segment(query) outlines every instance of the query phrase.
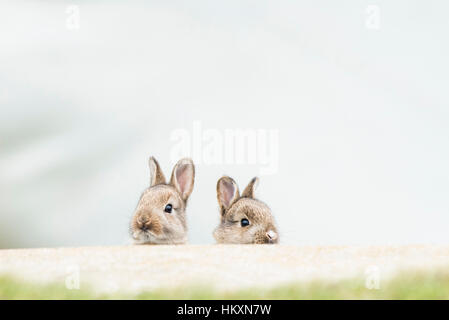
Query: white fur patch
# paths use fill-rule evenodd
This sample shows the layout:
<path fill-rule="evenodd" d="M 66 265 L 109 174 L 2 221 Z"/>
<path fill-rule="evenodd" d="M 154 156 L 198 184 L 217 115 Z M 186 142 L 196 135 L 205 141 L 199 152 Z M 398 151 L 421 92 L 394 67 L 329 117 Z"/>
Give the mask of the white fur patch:
<path fill-rule="evenodd" d="M 277 233 L 272 230 L 269 230 L 267 233 L 267 235 L 270 239 L 275 240 L 277 239 Z"/>

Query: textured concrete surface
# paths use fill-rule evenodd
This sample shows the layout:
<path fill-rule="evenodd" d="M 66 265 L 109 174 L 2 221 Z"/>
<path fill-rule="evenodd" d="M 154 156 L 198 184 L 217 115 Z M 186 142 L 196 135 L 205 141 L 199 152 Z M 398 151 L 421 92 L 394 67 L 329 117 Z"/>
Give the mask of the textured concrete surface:
<path fill-rule="evenodd" d="M 11 274 L 21 279 L 43 282 L 57 282 L 71 286 L 79 276 L 81 287 L 88 285 L 98 291 L 114 292 L 118 290 L 132 292 L 163 287 L 175 287 L 192 284 L 211 285 L 220 289 L 234 289 L 246 287 L 266 287 L 296 281 L 307 281 L 315 279 L 337 280 L 349 277 L 365 277 L 368 270 L 378 270 L 380 279 L 387 279 L 390 275 L 404 270 L 415 269 L 435 270 L 449 267 L 449 246 L 387 246 L 365 247 L 305 247 L 277 245 L 211 245 L 203 246 L 127 246 L 0 250 L 0 274 Z"/>

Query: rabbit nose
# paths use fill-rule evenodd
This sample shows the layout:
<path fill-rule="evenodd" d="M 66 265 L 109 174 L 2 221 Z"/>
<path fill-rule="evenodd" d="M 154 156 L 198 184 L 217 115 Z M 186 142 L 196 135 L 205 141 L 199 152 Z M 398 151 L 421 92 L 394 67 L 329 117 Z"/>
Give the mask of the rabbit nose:
<path fill-rule="evenodd" d="M 151 229 L 151 222 L 147 217 L 143 217 L 143 216 L 137 219 L 138 228 L 142 230 L 142 231 L 146 231 L 150 229 Z"/>
<path fill-rule="evenodd" d="M 277 239 L 277 233 L 272 230 L 269 230 L 266 234 L 267 237 L 270 243 L 272 243 L 276 241 Z"/>
<path fill-rule="evenodd" d="M 148 222 L 146 223 L 142 225 L 141 225 L 140 229 L 143 231 L 147 231 L 152 229 L 152 223 L 150 222 Z"/>

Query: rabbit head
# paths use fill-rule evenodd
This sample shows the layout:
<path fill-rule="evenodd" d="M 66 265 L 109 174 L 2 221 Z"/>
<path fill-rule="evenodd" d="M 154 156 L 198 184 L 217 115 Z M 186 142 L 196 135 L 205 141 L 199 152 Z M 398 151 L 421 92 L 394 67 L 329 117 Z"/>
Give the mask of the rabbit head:
<path fill-rule="evenodd" d="M 188 199 L 193 189 L 194 183 L 195 169 L 192 160 L 188 159 L 183 159 L 179 160 L 173 169 L 170 181 L 167 185 L 163 172 L 154 156 L 149 159 L 150 174 L 150 185 L 142 194 L 135 211 L 130 224 L 130 233 L 132 238 L 136 244 L 182 244 L 187 242 L 187 231 L 186 216 L 185 212 Z"/>
<path fill-rule="evenodd" d="M 279 242 L 279 238 L 274 218 L 269 207 L 264 203 L 254 198 L 254 192 L 258 182 L 258 177 L 252 179 L 241 195 L 239 193 L 238 187 L 235 181 L 229 177 L 225 176 L 220 178 L 217 184 L 217 197 L 220 208 L 221 220 L 219 225 L 215 230 L 213 234 L 218 243 L 247 244 L 274 244 Z"/>

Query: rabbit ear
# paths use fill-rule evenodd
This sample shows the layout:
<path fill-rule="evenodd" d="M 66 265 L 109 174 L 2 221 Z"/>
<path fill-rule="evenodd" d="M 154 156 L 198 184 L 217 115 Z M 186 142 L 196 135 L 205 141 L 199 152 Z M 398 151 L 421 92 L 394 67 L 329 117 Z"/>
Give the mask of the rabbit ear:
<path fill-rule="evenodd" d="M 159 164 L 154 157 L 150 157 L 149 161 L 150 173 L 150 187 L 156 185 L 161 184 L 165 184 L 166 180 L 164 175 L 159 165 Z"/>
<path fill-rule="evenodd" d="M 251 198 L 255 198 L 255 191 L 257 187 L 259 182 L 259 178 L 255 177 L 249 182 L 249 183 L 245 189 L 244 190 L 241 197 Z"/>
<path fill-rule="evenodd" d="M 217 198 L 223 215 L 225 210 L 229 209 L 232 204 L 239 198 L 239 192 L 238 187 L 235 181 L 231 178 L 227 176 L 223 176 L 225 177 L 220 178 L 217 184 Z"/>
<path fill-rule="evenodd" d="M 193 190 L 194 185 L 195 169 L 192 159 L 185 158 L 178 161 L 173 170 L 170 182 L 170 184 L 174 186 L 178 191 L 181 195 L 181 197 L 184 201 L 188 199 Z"/>

